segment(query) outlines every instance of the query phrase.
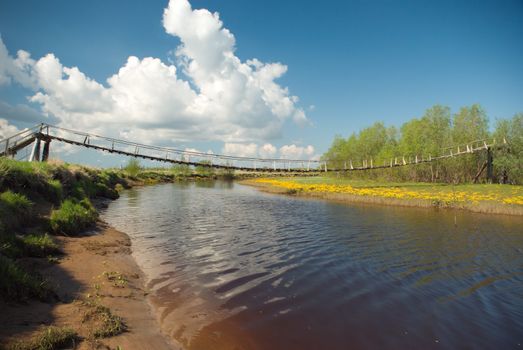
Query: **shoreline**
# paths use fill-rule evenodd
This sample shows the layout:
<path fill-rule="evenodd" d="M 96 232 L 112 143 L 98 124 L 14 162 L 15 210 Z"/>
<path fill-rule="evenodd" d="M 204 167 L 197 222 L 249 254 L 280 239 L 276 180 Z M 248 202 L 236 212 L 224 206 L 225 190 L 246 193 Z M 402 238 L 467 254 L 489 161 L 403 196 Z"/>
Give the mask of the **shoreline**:
<path fill-rule="evenodd" d="M 171 338 L 161 332 L 161 328 L 157 318 L 157 314 L 148 299 L 144 274 L 131 254 L 131 241 L 128 235 L 113 228 L 103 221 L 98 221 L 94 228 L 76 237 L 55 237 L 63 252 L 58 264 L 39 267 L 40 272 L 55 290 L 57 300 L 53 302 L 44 302 L 31 300 L 25 304 L 1 302 L 0 322 L 3 326 L 0 331 L 0 337 L 9 344 L 32 337 L 36 333 L 47 326 L 67 327 L 75 330 L 81 340 L 74 348 L 81 349 L 99 348 L 148 349 L 182 349 Z M 125 329 L 119 334 L 100 338 L 92 336 L 99 324 L 94 320 L 85 318 L 100 306 L 108 308 L 112 314 L 122 320 Z"/>
<path fill-rule="evenodd" d="M 511 206 L 493 205 L 490 203 L 457 203 L 446 205 L 435 205 L 430 200 L 418 199 L 407 199 L 391 198 L 375 196 L 366 196 L 343 193 L 301 191 L 289 190 L 285 188 L 251 179 L 239 180 L 238 183 L 256 188 L 260 191 L 267 193 L 313 199 L 320 199 L 332 201 L 340 203 L 353 203 L 370 205 L 393 206 L 397 207 L 418 208 L 430 209 L 457 210 L 467 211 L 475 213 L 500 215 L 523 216 L 523 206 Z"/>

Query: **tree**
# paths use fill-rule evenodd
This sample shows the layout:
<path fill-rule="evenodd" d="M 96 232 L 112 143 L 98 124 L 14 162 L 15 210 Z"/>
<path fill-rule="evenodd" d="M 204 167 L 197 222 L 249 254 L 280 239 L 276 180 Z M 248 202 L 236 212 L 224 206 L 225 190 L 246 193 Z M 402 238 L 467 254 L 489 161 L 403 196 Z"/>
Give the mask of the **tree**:
<path fill-rule="evenodd" d="M 509 182 L 517 184 L 523 184 L 523 113 L 519 113 L 509 120 L 499 120 L 496 125 L 494 136 L 498 144 L 507 141 L 507 145 L 504 147 L 496 151 L 494 157 L 494 168 L 497 176 L 501 182 Z"/>

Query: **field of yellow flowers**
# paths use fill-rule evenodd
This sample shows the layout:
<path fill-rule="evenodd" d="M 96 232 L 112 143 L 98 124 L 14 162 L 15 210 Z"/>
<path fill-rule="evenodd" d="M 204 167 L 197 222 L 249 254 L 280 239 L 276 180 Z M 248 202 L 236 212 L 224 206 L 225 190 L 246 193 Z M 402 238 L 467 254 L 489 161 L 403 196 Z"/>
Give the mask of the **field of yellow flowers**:
<path fill-rule="evenodd" d="M 335 193 L 346 194 L 355 196 L 388 198 L 412 200 L 413 199 L 429 201 L 433 206 L 453 206 L 461 204 L 475 205 L 481 202 L 515 206 L 523 206 L 523 186 L 495 185 L 446 185 L 425 183 L 407 184 L 394 184 L 366 182 L 356 182 L 352 183 L 348 181 L 329 178 L 283 178 L 269 179 L 263 178 L 254 180 L 258 183 L 283 188 L 289 193 Z"/>

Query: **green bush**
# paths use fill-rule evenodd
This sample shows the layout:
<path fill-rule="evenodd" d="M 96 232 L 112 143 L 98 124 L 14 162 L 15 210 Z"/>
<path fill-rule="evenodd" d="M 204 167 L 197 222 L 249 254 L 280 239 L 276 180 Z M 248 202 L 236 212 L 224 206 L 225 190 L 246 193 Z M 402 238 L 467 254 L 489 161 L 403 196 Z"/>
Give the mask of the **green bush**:
<path fill-rule="evenodd" d="M 39 235 L 32 234 L 23 236 L 17 236 L 13 234 L 4 234 L 0 236 L 0 254 L 10 258 L 16 258 L 28 256 L 35 257 L 46 257 L 60 252 L 58 245 L 53 241 L 52 237 L 47 234 Z"/>
<path fill-rule="evenodd" d="M 25 195 L 13 192 L 10 189 L 0 194 L 0 234 L 6 234 L 8 231 L 20 228 L 21 224 L 32 218 L 31 215 L 33 204 Z"/>
<path fill-rule="evenodd" d="M 25 251 L 26 255 L 36 257 L 45 257 L 49 255 L 59 253 L 59 248 L 52 238 L 52 237 L 47 234 L 39 235 L 30 234 L 22 237 L 23 247 Z"/>
<path fill-rule="evenodd" d="M 16 264 L 13 260 L 2 255 L 0 255 L 0 296 L 5 300 L 24 301 L 31 297 L 35 297 L 41 300 L 45 300 L 50 296 L 51 292 L 45 280 L 34 274 L 29 274 Z"/>
<path fill-rule="evenodd" d="M 132 177 L 136 177 L 139 173 L 141 170 L 141 168 L 139 160 L 136 158 L 130 158 L 127 164 L 124 169 L 127 174 Z"/>
<path fill-rule="evenodd" d="M 98 217 L 98 213 L 87 198 L 79 201 L 68 199 L 64 201 L 59 209 L 52 211 L 50 219 L 50 225 L 52 232 L 70 235 L 76 234 L 95 223 Z"/>

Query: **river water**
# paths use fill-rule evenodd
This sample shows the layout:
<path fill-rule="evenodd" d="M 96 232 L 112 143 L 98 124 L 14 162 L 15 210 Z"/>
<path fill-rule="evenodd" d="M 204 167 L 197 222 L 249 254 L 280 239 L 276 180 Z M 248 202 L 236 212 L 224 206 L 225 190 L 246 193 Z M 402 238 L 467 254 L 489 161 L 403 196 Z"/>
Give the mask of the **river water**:
<path fill-rule="evenodd" d="M 168 184 L 132 189 L 124 192 L 119 200 L 112 202 L 102 216 L 105 221 L 132 237 L 134 256 L 148 277 L 148 285 L 164 331 L 190 349 L 502 349 L 523 348 L 523 219 L 518 217 L 481 215 L 460 211 L 433 210 L 335 203 L 268 194 L 234 183 L 215 182 L 207 183 Z"/>

